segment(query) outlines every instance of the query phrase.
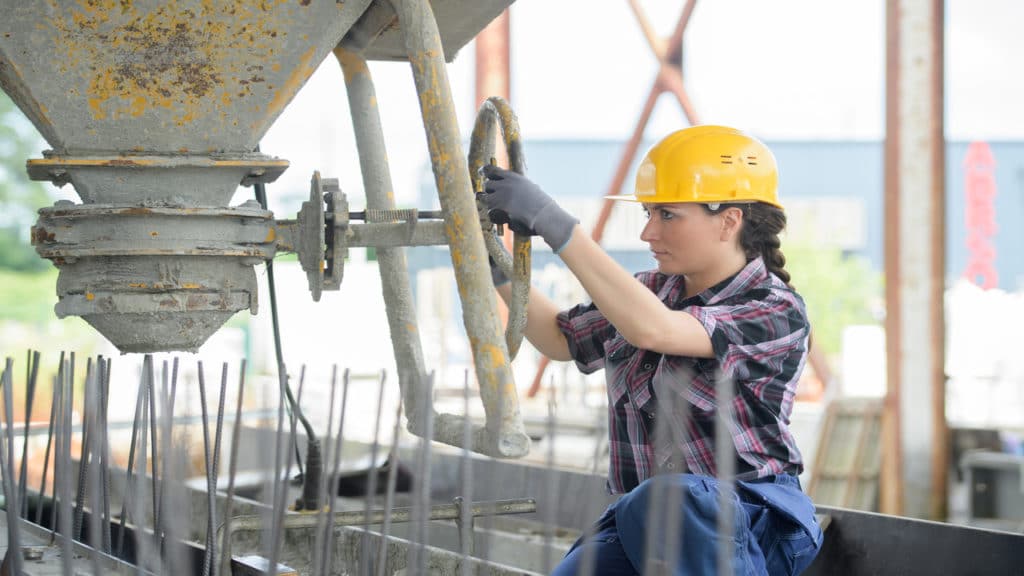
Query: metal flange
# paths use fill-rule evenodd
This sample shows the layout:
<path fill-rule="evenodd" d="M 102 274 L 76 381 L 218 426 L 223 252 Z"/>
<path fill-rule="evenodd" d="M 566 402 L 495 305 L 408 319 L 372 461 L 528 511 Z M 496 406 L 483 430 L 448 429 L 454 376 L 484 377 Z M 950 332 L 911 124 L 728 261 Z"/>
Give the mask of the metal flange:
<path fill-rule="evenodd" d="M 339 288 L 343 274 L 344 259 L 347 254 L 347 248 L 345 244 L 345 230 L 348 220 L 348 205 L 344 195 L 340 190 L 338 180 L 333 178 L 321 178 L 319 171 L 315 171 L 311 179 L 310 199 L 302 204 L 297 219 L 298 236 L 295 248 L 302 268 L 306 272 L 308 284 L 314 301 L 319 301 L 324 289 L 335 290 Z M 333 225 L 328 229 L 328 221 Z"/>

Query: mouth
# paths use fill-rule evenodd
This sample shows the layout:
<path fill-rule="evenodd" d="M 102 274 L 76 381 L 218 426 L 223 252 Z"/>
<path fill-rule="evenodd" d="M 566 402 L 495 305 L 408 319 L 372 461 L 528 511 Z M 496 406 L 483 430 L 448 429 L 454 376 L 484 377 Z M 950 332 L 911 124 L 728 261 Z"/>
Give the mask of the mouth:
<path fill-rule="evenodd" d="M 668 256 L 668 252 L 663 250 L 659 250 L 651 249 L 651 253 L 654 258 L 656 259 L 660 259 Z"/>

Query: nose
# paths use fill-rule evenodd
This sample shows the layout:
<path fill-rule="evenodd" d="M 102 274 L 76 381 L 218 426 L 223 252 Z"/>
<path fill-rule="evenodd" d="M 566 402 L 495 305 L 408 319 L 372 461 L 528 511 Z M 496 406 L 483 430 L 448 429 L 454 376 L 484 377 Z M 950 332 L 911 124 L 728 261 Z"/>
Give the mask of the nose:
<path fill-rule="evenodd" d="M 647 220 L 641 232 L 640 239 L 646 242 L 650 242 L 658 238 L 658 226 L 656 222 L 657 218 L 655 215 L 651 215 Z"/>

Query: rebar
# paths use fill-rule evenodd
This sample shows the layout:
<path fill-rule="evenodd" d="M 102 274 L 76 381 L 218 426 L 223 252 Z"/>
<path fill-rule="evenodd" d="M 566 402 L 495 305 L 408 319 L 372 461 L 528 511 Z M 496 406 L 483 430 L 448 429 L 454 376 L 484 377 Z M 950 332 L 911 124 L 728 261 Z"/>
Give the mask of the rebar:
<path fill-rule="evenodd" d="M 430 478 L 434 412 L 430 399 L 433 393 L 434 375 L 432 372 L 426 380 L 426 386 L 418 392 L 422 395 L 421 401 L 418 405 L 422 407 L 419 419 L 421 438 L 416 467 L 416 486 L 411 510 L 412 526 L 407 567 L 413 568 L 415 574 L 424 574 L 426 565 L 426 549 L 429 538 L 428 526 L 430 505 Z"/>
<path fill-rule="evenodd" d="M 101 386 L 99 388 L 101 395 L 100 403 L 101 409 L 101 457 L 103 516 L 104 520 L 103 527 L 103 552 L 110 554 L 112 547 L 110 504 L 110 457 L 108 408 L 109 398 L 109 385 L 111 376 L 112 360 L 108 358 L 102 366 Z"/>
<path fill-rule="evenodd" d="M 14 469 L 13 448 L 13 396 L 12 392 L 13 382 L 13 359 L 8 357 L 5 362 L 5 366 L 0 383 L 3 389 L 4 411 L 6 425 L 3 440 L 6 449 L 0 455 L 0 473 L 3 483 L 3 490 L 6 501 L 6 512 L 8 528 L 7 539 L 7 557 L 11 562 L 10 569 L 12 574 L 17 575 L 21 573 L 20 521 L 16 487 L 12 481 L 12 474 Z"/>
<path fill-rule="evenodd" d="M 398 467 L 398 450 L 401 433 L 401 418 L 403 404 L 401 398 L 405 396 L 400 392 L 400 397 L 396 404 L 395 419 L 392 436 L 392 442 L 389 454 L 389 461 L 394 464 L 389 468 L 385 493 L 384 510 L 389 511 L 393 508 L 397 485 Z M 386 549 L 392 521 L 391 516 L 387 515 L 383 521 L 380 543 L 377 558 L 377 565 L 376 576 L 383 576 L 386 565 Z M 401 379 L 398 386 L 402 386 Z"/>
<path fill-rule="evenodd" d="M 46 446 L 44 453 L 43 468 L 39 491 L 39 503 L 36 509 L 35 522 L 38 525 L 42 525 L 42 520 L 46 489 L 46 482 L 48 475 L 51 450 L 52 445 L 57 408 L 60 402 L 57 392 L 56 376 L 51 382 L 51 403 Z M 54 494 L 53 501 L 55 505 L 56 499 Z"/>
<path fill-rule="evenodd" d="M 27 469 L 29 437 L 30 426 L 37 381 L 40 356 L 39 352 L 30 350 L 27 355 L 26 396 L 24 423 L 24 433 L 18 485 L 19 489 L 19 501 L 22 505 L 21 516 L 27 518 L 28 514 L 27 481 Z"/>
<path fill-rule="evenodd" d="M 335 439 L 335 446 L 333 451 L 335 455 L 332 467 L 330 495 L 327 500 L 327 513 L 330 518 L 333 514 L 334 504 L 338 490 L 338 477 L 343 445 L 343 434 L 348 395 L 350 383 L 350 373 L 348 368 L 343 371 L 342 386 L 342 398 L 338 429 L 338 433 Z M 333 525 L 328 527 L 328 537 L 324 539 L 325 549 L 322 556 L 324 565 L 319 574 L 330 575 L 333 559 Z"/>
<path fill-rule="evenodd" d="M 284 476 L 280 484 L 280 494 L 273 494 L 274 502 L 270 559 L 269 565 L 270 569 L 276 572 L 282 540 L 284 539 L 283 519 L 287 509 L 287 494 L 292 461 L 292 450 L 285 450 L 287 454 Z M 298 420 L 297 409 L 290 420 L 288 441 L 286 446 L 291 446 L 295 440 Z M 296 400 L 296 408 L 301 400 L 305 380 L 305 366 L 301 367 L 300 378 Z M 275 470 L 275 475 L 279 475 L 279 471 Z"/>
<path fill-rule="evenodd" d="M 327 526 L 324 514 L 325 498 L 333 499 L 334 495 L 327 495 L 327 474 L 322 474 L 318 491 L 317 510 L 317 522 L 315 545 L 313 560 L 313 574 L 320 574 L 319 570 L 323 565 L 323 556 L 326 546 L 325 540 L 331 536 L 326 532 Z M 337 383 L 337 366 L 335 363 L 332 367 L 328 407 L 328 419 L 325 440 L 324 466 L 330 465 L 332 454 L 331 436 L 333 428 L 334 411 Z"/>
<path fill-rule="evenodd" d="M 463 576 L 469 576 L 469 565 L 468 558 L 474 554 L 475 545 L 474 541 L 473 516 L 467 506 L 461 504 L 473 502 L 472 483 L 472 464 L 469 447 L 472 430 L 470 415 L 470 397 L 469 372 L 467 368 L 463 376 L 463 411 L 465 415 L 463 427 L 463 445 L 460 472 L 461 495 L 457 500 L 460 513 L 457 523 L 459 534 L 461 560 L 461 572 Z"/>
<path fill-rule="evenodd" d="M 118 535 L 117 556 L 123 555 L 123 547 L 128 507 L 128 503 L 132 501 L 134 488 L 133 475 L 140 420 L 147 397 L 146 369 L 143 368 L 140 378 L 132 427 L 127 466 L 126 470 L 125 493 L 122 499 L 120 518 L 120 526 Z"/>
<path fill-rule="evenodd" d="M 71 461 L 72 417 L 73 403 L 75 352 L 70 352 L 68 363 L 64 370 L 64 386 L 65 390 L 63 416 L 61 457 L 63 461 L 60 469 L 62 474 L 58 476 L 55 470 L 55 480 L 61 484 L 61 509 L 59 515 L 62 554 L 64 558 L 72 558 L 72 526 Z M 72 562 L 63 562 L 62 567 L 64 576 L 72 576 Z"/>
<path fill-rule="evenodd" d="M 732 565 L 733 551 L 735 545 L 733 535 L 735 531 L 734 512 L 736 505 L 734 500 L 735 458 L 732 415 L 735 393 L 732 379 L 720 374 L 716 377 L 715 388 L 716 399 L 715 442 L 716 475 L 718 479 L 719 496 L 718 529 L 719 542 L 717 560 L 718 572 L 719 576 L 725 576 L 735 573 Z"/>
<path fill-rule="evenodd" d="M 235 486 L 241 430 L 241 417 L 243 401 L 243 395 L 245 380 L 246 362 L 243 358 L 240 367 L 239 383 L 236 404 L 235 419 L 233 424 L 229 468 L 228 485 L 226 494 L 224 518 L 227 523 L 232 516 L 232 509 Z M 216 572 L 220 576 L 230 575 L 230 538 L 227 530 L 225 529 L 221 549 L 220 569 Z"/>
<path fill-rule="evenodd" d="M 83 414 L 82 424 L 83 436 L 80 452 L 78 479 L 74 513 L 73 540 L 81 541 L 81 534 L 87 485 L 87 477 L 90 455 L 89 451 L 90 441 L 90 424 Z M 94 377 L 92 359 L 88 357 L 86 369 L 86 381 L 88 389 L 88 382 Z M 83 400 L 83 411 L 85 408 L 85 400 Z"/>
<path fill-rule="evenodd" d="M 208 412 L 206 402 L 205 378 L 203 364 L 199 360 L 198 365 L 198 383 L 200 395 L 204 450 L 204 463 L 207 485 L 207 502 L 208 506 L 207 527 L 205 542 L 205 548 L 203 556 L 202 576 L 208 576 L 211 568 L 214 533 L 214 512 L 216 505 L 216 488 L 213 477 L 212 463 L 208 422 Z"/>
<path fill-rule="evenodd" d="M 377 464 L 377 458 L 379 450 L 380 421 L 382 416 L 384 395 L 386 380 L 386 372 L 382 371 L 380 375 L 376 411 L 376 416 L 374 422 L 373 438 L 370 451 L 370 466 L 367 485 L 367 491 L 364 505 L 367 516 L 377 494 L 377 488 L 379 473 L 379 468 Z M 368 530 L 368 526 L 363 526 L 364 530 L 361 536 L 360 572 L 361 576 L 368 576 L 370 567 L 370 544 Z M 397 467 L 397 462 L 390 462 L 391 467 Z"/>

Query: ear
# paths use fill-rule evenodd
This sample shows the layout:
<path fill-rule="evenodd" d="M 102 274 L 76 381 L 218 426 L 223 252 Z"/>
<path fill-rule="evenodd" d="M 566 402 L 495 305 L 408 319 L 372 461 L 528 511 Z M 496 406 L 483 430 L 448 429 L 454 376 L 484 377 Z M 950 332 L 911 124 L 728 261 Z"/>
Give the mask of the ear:
<path fill-rule="evenodd" d="M 734 238 L 738 237 L 743 223 L 743 212 L 740 208 L 734 207 L 728 207 L 720 213 L 721 221 L 721 234 L 720 236 L 722 241 L 730 241 Z"/>

